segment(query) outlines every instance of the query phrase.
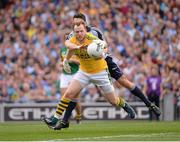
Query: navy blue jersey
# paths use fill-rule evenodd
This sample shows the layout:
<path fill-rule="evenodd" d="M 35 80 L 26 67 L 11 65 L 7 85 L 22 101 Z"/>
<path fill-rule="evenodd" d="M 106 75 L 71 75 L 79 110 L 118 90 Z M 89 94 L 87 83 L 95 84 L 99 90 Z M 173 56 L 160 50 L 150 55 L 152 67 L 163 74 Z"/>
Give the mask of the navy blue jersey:
<path fill-rule="evenodd" d="M 105 38 L 103 34 L 98 28 L 94 27 L 87 27 L 87 31 L 91 33 L 97 37 L 101 40 L 104 40 L 105 42 Z"/>

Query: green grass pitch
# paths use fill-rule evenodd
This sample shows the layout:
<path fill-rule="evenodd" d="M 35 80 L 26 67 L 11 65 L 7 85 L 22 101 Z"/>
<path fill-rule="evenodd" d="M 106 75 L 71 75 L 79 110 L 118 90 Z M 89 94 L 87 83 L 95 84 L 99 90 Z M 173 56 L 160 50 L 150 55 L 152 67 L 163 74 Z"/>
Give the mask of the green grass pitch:
<path fill-rule="evenodd" d="M 0 141 L 7 141 L 5 140 L 14 141 L 45 141 L 49 140 L 56 141 L 67 141 L 65 140 L 74 141 L 176 141 L 180 141 L 180 121 L 172 122 L 159 122 L 139 121 L 83 121 L 82 124 L 78 125 L 72 122 L 70 128 L 59 131 L 50 130 L 44 123 L 40 122 L 18 122 L 0 123 Z"/>

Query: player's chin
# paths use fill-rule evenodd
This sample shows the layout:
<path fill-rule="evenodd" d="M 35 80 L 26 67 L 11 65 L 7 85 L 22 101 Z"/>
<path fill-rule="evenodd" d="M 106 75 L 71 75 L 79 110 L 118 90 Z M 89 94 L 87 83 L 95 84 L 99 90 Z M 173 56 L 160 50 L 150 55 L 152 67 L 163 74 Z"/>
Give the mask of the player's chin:
<path fill-rule="evenodd" d="M 82 36 L 80 36 L 78 37 L 80 41 L 83 41 L 84 39 L 84 37 Z"/>

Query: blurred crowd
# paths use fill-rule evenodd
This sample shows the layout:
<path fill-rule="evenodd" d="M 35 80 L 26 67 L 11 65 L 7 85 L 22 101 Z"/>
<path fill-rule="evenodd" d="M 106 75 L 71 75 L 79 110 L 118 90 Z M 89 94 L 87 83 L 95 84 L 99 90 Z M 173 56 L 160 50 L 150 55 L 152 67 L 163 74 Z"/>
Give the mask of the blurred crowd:
<path fill-rule="evenodd" d="M 64 46 L 63 41 L 64 36 L 61 30 L 67 28 L 72 28 L 72 17 L 77 12 L 81 12 L 85 14 L 89 25 L 97 27 L 101 29 L 105 36 L 109 45 L 109 49 L 114 59 L 123 70 L 125 74 L 143 90 L 145 87 L 147 77 L 151 74 L 151 66 L 157 65 L 158 72 L 162 79 L 162 100 L 165 95 L 173 94 L 176 96 L 180 96 L 180 8 L 180 0 L 42 0 L 44 1 L 36 0 L 8 0 L 5 5 L 1 6 L 0 13 L 0 102 L 23 102 L 57 102 L 61 95 L 59 89 L 60 82 L 59 77 L 61 69 L 58 63 L 59 59 L 59 54 L 60 48 Z M 95 88 L 91 86 L 84 91 L 82 97 L 85 99 L 95 101 L 101 100 L 101 96 Z M 130 94 L 129 91 L 123 88 L 114 82 L 116 94 L 122 96 L 129 101 L 136 101 L 137 99 Z M 92 95 L 87 97 L 88 93 Z"/>

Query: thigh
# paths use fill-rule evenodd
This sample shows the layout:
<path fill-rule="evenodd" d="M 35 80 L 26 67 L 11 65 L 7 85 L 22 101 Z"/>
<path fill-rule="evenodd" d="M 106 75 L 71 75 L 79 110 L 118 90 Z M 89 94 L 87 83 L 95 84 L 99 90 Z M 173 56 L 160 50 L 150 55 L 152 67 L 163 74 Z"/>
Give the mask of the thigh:
<path fill-rule="evenodd" d="M 133 88 L 134 88 L 135 84 L 134 86 L 134 83 L 130 82 L 132 81 L 129 81 L 127 77 L 123 74 L 123 75 L 117 80 L 119 84 L 126 88 L 130 90 Z"/>
<path fill-rule="evenodd" d="M 114 92 L 114 87 L 113 87 L 111 78 L 108 71 L 107 70 L 103 70 L 102 72 L 96 74 L 90 75 L 90 81 L 98 86 L 102 90 L 104 94 L 108 94 L 109 93 Z"/>
<path fill-rule="evenodd" d="M 82 89 L 83 88 L 89 84 L 89 79 L 87 75 L 81 71 L 78 71 L 73 78 L 70 83 L 65 93 L 65 97 L 71 99 L 77 99 L 79 94 Z"/>
<path fill-rule="evenodd" d="M 63 88 L 67 88 L 70 83 L 70 82 L 73 78 L 74 75 L 70 75 L 62 73 L 60 76 L 60 88 L 62 89 Z"/>
<path fill-rule="evenodd" d="M 66 91 L 65 92 L 63 97 L 69 99 L 73 100 L 73 99 L 77 100 L 79 94 L 82 89 L 82 87 L 79 81 L 75 79 L 72 79 L 72 80 L 69 85 Z"/>
<path fill-rule="evenodd" d="M 75 75 L 73 79 L 77 80 L 78 82 L 79 80 L 80 85 L 83 87 L 87 86 L 90 82 L 90 78 L 89 75 L 84 72 L 80 70 L 75 74 Z"/>

